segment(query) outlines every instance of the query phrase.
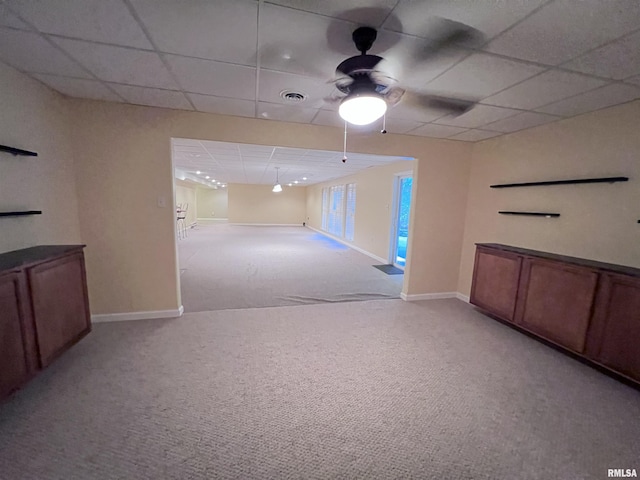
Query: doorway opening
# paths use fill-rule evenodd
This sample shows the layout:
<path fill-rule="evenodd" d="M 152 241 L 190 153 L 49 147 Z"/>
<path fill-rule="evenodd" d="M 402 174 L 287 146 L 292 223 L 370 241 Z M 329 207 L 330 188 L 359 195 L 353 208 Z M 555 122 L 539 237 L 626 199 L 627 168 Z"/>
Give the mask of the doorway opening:
<path fill-rule="evenodd" d="M 410 211 L 412 187 L 412 174 L 400 174 L 395 177 L 394 196 L 394 218 L 392 224 L 391 258 L 390 263 L 399 268 L 404 269 L 406 262 L 409 227 Z"/>

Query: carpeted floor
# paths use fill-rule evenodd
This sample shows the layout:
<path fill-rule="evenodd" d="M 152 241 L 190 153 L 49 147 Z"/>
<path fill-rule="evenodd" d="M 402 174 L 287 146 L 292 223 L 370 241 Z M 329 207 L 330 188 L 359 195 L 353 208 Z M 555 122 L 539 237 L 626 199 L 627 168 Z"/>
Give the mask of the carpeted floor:
<path fill-rule="evenodd" d="M 0 478 L 8 480 L 173 479 L 562 479 L 605 479 L 609 468 L 640 468 L 637 443 L 640 436 L 640 393 L 478 313 L 466 303 L 453 299 L 411 303 L 388 300 L 192 313 L 177 319 L 98 324 L 90 335 L 24 389 L 0 406 Z"/>
<path fill-rule="evenodd" d="M 392 277 L 371 267 L 378 262 L 323 235 L 302 227 L 236 226 L 225 224 L 199 226 L 189 231 L 187 238 L 178 242 L 182 299 L 185 312 L 336 302 L 385 298 L 399 298 L 404 275 Z"/>

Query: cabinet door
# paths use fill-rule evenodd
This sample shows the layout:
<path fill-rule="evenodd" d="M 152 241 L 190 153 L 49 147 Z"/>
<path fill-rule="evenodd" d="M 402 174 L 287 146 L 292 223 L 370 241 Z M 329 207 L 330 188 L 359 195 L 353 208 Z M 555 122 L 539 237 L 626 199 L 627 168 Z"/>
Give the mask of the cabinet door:
<path fill-rule="evenodd" d="M 49 365 L 53 359 L 91 330 L 86 289 L 84 263 L 82 254 L 73 254 L 36 266 L 28 271 L 29 281 L 32 297 L 33 314 L 34 318 L 40 358 L 43 367 Z"/>
<path fill-rule="evenodd" d="M 521 289 L 523 293 L 516 317 L 516 321 L 526 328 L 550 340 L 579 353 L 584 351 L 587 331 L 589 326 L 598 278 L 598 273 L 587 268 L 571 266 L 558 262 L 531 258 L 526 258 L 523 264 Z"/>
<path fill-rule="evenodd" d="M 478 247 L 476 253 L 470 302 L 486 311 L 506 320 L 513 321 L 521 267 L 522 257 L 512 253 Z"/>
<path fill-rule="evenodd" d="M 640 279 L 612 274 L 603 274 L 595 312 L 593 326 L 590 330 L 588 356 L 599 362 L 635 379 L 640 381 Z"/>
<path fill-rule="evenodd" d="M 29 376 L 29 360 L 27 356 L 27 348 L 24 337 L 24 327 L 25 323 L 23 303 L 25 299 L 21 294 L 19 274 L 15 273 L 0 275 L 0 398 L 6 396 L 26 381 Z"/>

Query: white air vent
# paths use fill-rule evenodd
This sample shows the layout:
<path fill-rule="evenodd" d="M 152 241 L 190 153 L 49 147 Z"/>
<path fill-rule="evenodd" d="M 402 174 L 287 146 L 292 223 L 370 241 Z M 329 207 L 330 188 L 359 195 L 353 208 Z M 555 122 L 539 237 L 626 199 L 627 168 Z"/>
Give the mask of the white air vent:
<path fill-rule="evenodd" d="M 307 97 L 305 94 L 298 92 L 290 90 L 283 90 L 280 94 L 281 98 L 288 102 L 293 103 L 299 103 L 304 101 Z"/>

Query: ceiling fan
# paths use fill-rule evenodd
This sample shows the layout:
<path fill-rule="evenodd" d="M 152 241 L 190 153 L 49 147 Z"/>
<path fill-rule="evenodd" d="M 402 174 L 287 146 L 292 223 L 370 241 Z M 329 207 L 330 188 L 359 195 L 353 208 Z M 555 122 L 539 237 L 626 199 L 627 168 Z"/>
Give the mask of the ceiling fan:
<path fill-rule="evenodd" d="M 388 107 L 393 107 L 401 101 L 409 103 L 419 108 L 443 111 L 452 116 L 457 116 L 467 112 L 478 102 L 474 100 L 461 98 L 449 98 L 412 91 L 402 87 L 400 82 L 383 71 L 385 62 L 383 57 L 366 53 L 372 48 L 377 36 L 377 30 L 371 27 L 363 26 L 353 31 L 352 38 L 360 55 L 353 56 L 340 63 L 336 69 L 337 78 L 332 80 L 338 92 L 325 100 L 332 102 L 340 102 L 339 114 L 347 122 L 357 125 L 367 125 L 379 119 L 385 114 Z M 438 38 L 432 39 L 419 57 L 419 61 L 424 61 L 453 45 L 467 45 L 478 42 L 483 36 L 478 31 L 462 23 L 441 19 Z"/>

